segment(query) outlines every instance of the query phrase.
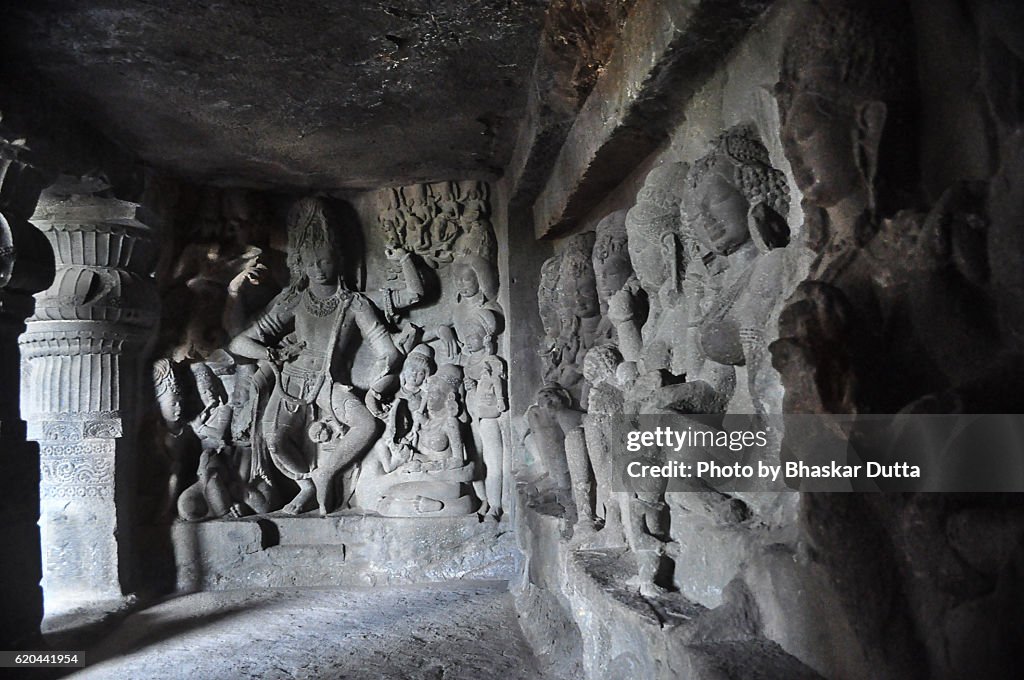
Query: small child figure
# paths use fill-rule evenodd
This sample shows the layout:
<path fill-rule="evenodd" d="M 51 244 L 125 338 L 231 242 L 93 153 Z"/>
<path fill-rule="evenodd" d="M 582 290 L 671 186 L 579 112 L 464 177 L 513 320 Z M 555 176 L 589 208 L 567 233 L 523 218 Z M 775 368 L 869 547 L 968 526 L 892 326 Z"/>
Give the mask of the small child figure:
<path fill-rule="evenodd" d="M 388 445 L 377 449 L 384 458 L 381 462 L 386 472 L 390 472 L 410 460 L 412 454 L 419 447 L 419 436 L 427 406 L 424 385 L 435 370 L 433 359 L 433 352 L 429 346 L 421 344 L 414 347 L 406 357 L 400 375 L 400 386 L 390 406 L 384 408 L 377 402 L 368 405 L 376 416 L 385 420 L 384 440 Z"/>

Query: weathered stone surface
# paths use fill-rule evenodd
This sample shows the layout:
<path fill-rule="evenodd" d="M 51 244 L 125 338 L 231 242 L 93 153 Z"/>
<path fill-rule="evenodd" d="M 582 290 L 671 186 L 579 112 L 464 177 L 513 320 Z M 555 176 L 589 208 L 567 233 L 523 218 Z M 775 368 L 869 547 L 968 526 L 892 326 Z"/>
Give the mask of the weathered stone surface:
<path fill-rule="evenodd" d="M 517 511 L 518 540 L 526 556 L 525 569 L 513 588 L 526 637 L 543 653 L 541 658 L 564 669 L 579 662 L 585 678 L 749 678 L 817 678 L 817 674 L 774 642 L 763 636 L 759 619 L 742 588 L 731 587 L 720 607 L 710 609 L 678 592 L 667 592 L 653 598 L 639 594 L 638 565 L 627 549 L 576 550 L 563 539 L 569 523 L 547 510 L 522 506 Z M 554 660 L 548 655 L 562 655 Z"/>
<path fill-rule="evenodd" d="M 172 533 L 179 591 L 266 587 L 317 586 L 378 586 L 476 579 L 508 579 L 513 573 L 516 552 L 513 536 L 492 523 L 481 523 L 476 516 L 449 518 L 388 518 L 360 515 L 333 515 L 326 518 L 285 516 L 277 514 L 258 518 L 173 524 Z"/>
<path fill-rule="evenodd" d="M 621 180 L 621 168 L 632 168 L 664 142 L 682 107 L 715 66 L 717 60 L 729 51 L 770 3 L 760 0 L 745 0 L 741 3 L 710 1 L 691 3 L 656 0 L 639 0 L 626 20 L 620 42 L 575 120 L 545 187 L 533 205 L 537 237 L 556 235 L 572 225 Z"/>
<path fill-rule="evenodd" d="M 175 679 L 183 677 L 261 679 L 345 677 L 354 680 L 477 680 L 488 677 L 516 680 L 559 679 L 541 672 L 521 633 L 504 583 L 472 582 L 425 587 L 321 589 L 249 590 L 198 594 L 172 600 L 129 617 L 104 644 L 89 652 L 90 666 L 73 677 L 87 679 L 138 677 Z"/>
<path fill-rule="evenodd" d="M 495 178 L 508 159 L 516 118 L 534 59 L 544 3 L 533 0 L 473 4 L 420 1 L 395 5 L 318 2 L 296 13 L 290 3 L 222 3 L 202 9 L 185 1 L 155 6 L 127 0 L 96 8 L 68 3 L 26 3 L 6 13 L 2 39 L 8 62 L 22 64 L 29 58 L 42 77 L 53 82 L 111 134 L 151 163 L 185 177 L 240 184 L 301 188 L 374 187 L 463 175 Z"/>
<path fill-rule="evenodd" d="M 576 116 L 599 76 L 617 42 L 625 19 L 636 0 L 616 0 L 599 4 L 582 0 L 556 0 L 548 5 L 535 64 L 531 75 L 534 85 L 528 89 L 525 111 L 521 118 L 515 148 L 506 169 L 510 190 L 510 203 L 517 209 L 529 207 L 546 180 L 557 157 L 556 151 L 564 143 Z"/>

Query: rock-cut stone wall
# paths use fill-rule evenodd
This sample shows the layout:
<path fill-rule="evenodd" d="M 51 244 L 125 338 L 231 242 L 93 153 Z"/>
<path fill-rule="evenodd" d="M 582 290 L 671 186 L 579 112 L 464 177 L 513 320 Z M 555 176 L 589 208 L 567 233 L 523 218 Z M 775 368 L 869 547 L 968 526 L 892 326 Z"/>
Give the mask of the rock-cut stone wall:
<path fill-rule="evenodd" d="M 1003 3 L 977 3 L 956 29 L 954 4 L 809 0 L 777 3 L 758 15 L 711 68 L 685 49 L 709 29 L 699 19 L 715 2 L 664 28 L 680 32 L 678 41 L 630 43 L 660 3 L 637 2 L 610 62 L 655 51 L 657 58 L 606 71 L 593 89 L 606 95 L 582 107 L 620 105 L 614 112 L 651 106 L 649 95 L 672 113 L 644 119 L 643 134 L 657 141 L 650 156 L 611 166 L 616 141 L 635 121 L 577 119 L 552 177 L 531 209 L 538 235 L 569 234 L 536 250 L 537 311 L 542 329 L 534 403 L 517 412 L 524 464 L 517 478 L 517 535 L 525 560 L 514 589 L 529 639 L 558 668 L 593 678 L 748 677 L 760 677 L 962 677 L 1005 674 L 1014 662 L 1021 621 L 1003 598 L 1021 603 L 1022 514 L 1018 495 L 821 493 L 753 487 L 622 483 L 623 429 L 675 428 L 724 433 L 752 423 L 767 436 L 755 458 L 773 464 L 823 451 L 796 447 L 796 430 L 783 426 L 782 415 L 1016 413 L 1021 400 L 1002 386 L 1019 379 L 1022 363 L 1013 320 L 1023 317 L 1015 295 L 1020 258 L 1018 194 L 1021 111 L 1006 98 L 1023 65 L 1017 42 L 991 22 L 1016 16 Z M 937 95 L 937 75 L 950 60 L 935 50 L 937 25 L 954 31 L 964 59 L 950 83 L 977 67 L 985 74 L 982 97 L 957 90 L 972 102 L 959 138 L 949 135 L 949 102 Z M 652 63 L 664 65 L 657 78 L 630 89 L 621 73 L 641 73 Z M 689 92 L 659 93 L 658 86 L 688 66 Z M 657 444 L 644 462 L 662 465 L 678 460 Z M 929 165 L 940 151 L 960 164 Z M 995 149 L 991 164 L 980 163 L 981 149 Z M 1015 461 L 1000 461 L 1014 480 Z"/>

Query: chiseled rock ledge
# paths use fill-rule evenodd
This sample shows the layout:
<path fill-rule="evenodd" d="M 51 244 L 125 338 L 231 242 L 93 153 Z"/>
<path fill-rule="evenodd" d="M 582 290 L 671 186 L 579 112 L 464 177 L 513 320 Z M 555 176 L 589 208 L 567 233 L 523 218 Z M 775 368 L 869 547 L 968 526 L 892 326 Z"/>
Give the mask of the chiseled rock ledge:
<path fill-rule="evenodd" d="M 809 679 L 822 677 L 761 634 L 762 625 L 755 604 L 741 581 L 733 581 L 723 589 L 721 605 L 710 609 L 675 591 L 656 598 L 641 597 L 635 584 L 636 566 L 630 554 L 625 549 L 573 550 L 569 544 L 572 516 L 562 516 L 560 506 L 534 504 L 522 493 L 517 495 L 517 531 L 524 560 L 513 589 L 522 626 L 529 642 L 554 674 L 564 677 L 653 679 L 686 678 L 713 679 Z"/>
<path fill-rule="evenodd" d="M 243 588 L 307 586 L 369 586 L 424 583 L 457 580 L 507 580 L 514 575 L 516 555 L 515 543 L 507 524 L 481 523 L 476 515 L 453 518 L 390 518 L 357 514 L 340 514 L 327 517 L 292 517 L 283 514 L 176 524 L 171 528 L 177 575 L 177 589 L 181 592 Z"/>

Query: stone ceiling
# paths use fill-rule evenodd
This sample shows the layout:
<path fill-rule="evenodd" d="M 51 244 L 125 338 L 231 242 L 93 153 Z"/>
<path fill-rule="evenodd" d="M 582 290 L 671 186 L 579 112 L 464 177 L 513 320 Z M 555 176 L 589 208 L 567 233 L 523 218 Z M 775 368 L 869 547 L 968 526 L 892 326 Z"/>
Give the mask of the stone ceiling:
<path fill-rule="evenodd" d="M 80 111 L 103 131 L 154 166 L 194 180 L 256 187 L 299 188 L 364 188 L 452 177 L 496 178 L 510 157 L 539 40 L 546 0 L 227 0 L 25 0 L 0 14 L 0 45 L 8 68 L 28 77 Z"/>

